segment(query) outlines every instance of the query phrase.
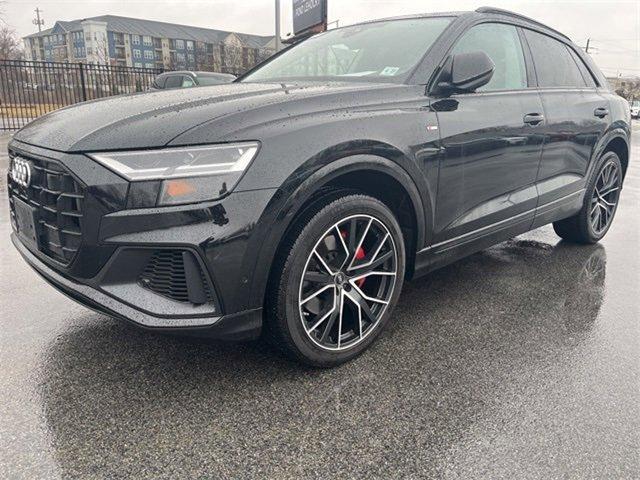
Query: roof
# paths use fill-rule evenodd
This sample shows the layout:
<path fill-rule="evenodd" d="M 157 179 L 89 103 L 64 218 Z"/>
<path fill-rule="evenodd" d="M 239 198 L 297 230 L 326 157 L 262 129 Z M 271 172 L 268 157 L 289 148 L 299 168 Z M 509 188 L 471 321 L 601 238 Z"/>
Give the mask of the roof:
<path fill-rule="evenodd" d="M 66 32 L 81 30 L 83 21 L 90 20 L 106 22 L 108 31 L 112 31 L 131 34 L 146 35 L 157 37 L 198 41 L 209 43 L 221 43 L 230 33 L 235 33 L 243 42 L 254 48 L 261 48 L 268 44 L 274 37 L 270 36 L 264 36 L 198 27 L 164 22 L 112 15 L 103 15 L 70 21 L 57 21 L 55 25 L 60 27 Z M 29 35 L 23 38 L 30 38 L 44 36 L 50 34 L 53 29 L 49 29 L 42 32 Z"/>

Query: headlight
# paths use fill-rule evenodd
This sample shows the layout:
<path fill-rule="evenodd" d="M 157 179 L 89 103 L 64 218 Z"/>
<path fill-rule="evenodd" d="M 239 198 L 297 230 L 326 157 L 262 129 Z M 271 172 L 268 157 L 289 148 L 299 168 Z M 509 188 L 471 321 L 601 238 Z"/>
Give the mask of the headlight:
<path fill-rule="evenodd" d="M 245 143 L 212 145 L 207 146 L 172 148 L 139 151 L 98 153 L 88 155 L 93 159 L 131 182 L 136 182 L 158 180 L 162 181 L 157 205 L 166 205 L 195 202 L 216 199 L 232 191 L 256 155 L 259 149 L 259 142 L 247 142 Z"/>

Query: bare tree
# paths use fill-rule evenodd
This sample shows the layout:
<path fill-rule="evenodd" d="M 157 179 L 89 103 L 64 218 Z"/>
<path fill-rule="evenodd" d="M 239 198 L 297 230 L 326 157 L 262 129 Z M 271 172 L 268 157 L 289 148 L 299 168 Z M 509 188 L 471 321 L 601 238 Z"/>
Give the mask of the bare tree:
<path fill-rule="evenodd" d="M 14 60 L 23 58 L 23 53 L 20 39 L 18 37 L 15 31 L 6 25 L 2 25 L 0 28 L 0 59 L 5 59 Z"/>
<path fill-rule="evenodd" d="M 110 59 L 108 49 L 108 42 L 106 37 L 100 37 L 96 42 L 96 55 L 98 59 L 99 64 L 110 65 Z"/>
<path fill-rule="evenodd" d="M 242 71 L 243 61 L 243 52 L 242 47 L 237 46 L 233 45 L 224 45 L 224 63 L 223 68 L 225 73 L 232 73 L 237 75 Z"/>

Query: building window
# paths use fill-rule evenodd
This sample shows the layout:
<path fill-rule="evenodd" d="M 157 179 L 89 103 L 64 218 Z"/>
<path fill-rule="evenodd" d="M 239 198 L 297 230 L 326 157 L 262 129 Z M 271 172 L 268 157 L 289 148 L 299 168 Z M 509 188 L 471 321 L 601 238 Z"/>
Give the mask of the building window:
<path fill-rule="evenodd" d="M 183 63 L 185 62 L 185 54 L 183 53 L 177 53 L 176 59 L 177 57 L 178 62 Z"/>
<path fill-rule="evenodd" d="M 131 36 L 132 40 L 132 44 L 137 45 L 141 44 L 140 43 L 140 36 L 138 35 L 133 35 Z"/>
<path fill-rule="evenodd" d="M 151 36 L 143 36 L 143 44 L 146 46 L 150 46 L 153 44 Z"/>
<path fill-rule="evenodd" d="M 146 65 L 145 63 L 145 68 L 154 68 L 154 65 L 152 64 L 147 63 Z"/>
<path fill-rule="evenodd" d="M 192 41 L 187 41 L 186 44 L 187 50 L 192 51 L 193 51 L 194 47 L 194 45 Z"/>
<path fill-rule="evenodd" d="M 136 62 L 135 64 L 134 62 L 134 67 L 137 68 L 142 68 L 142 63 L 138 62 Z"/>
<path fill-rule="evenodd" d="M 88 47 L 87 46 L 86 51 L 88 55 L 92 55 L 93 53 L 92 47 Z"/>
<path fill-rule="evenodd" d="M 147 50 L 145 50 L 144 53 L 144 58 L 147 59 L 152 59 L 154 58 L 154 54 L 153 51 Z"/>
<path fill-rule="evenodd" d="M 183 40 L 178 39 L 178 40 L 175 41 L 176 47 L 176 49 L 181 50 L 182 50 L 185 48 Z"/>
<path fill-rule="evenodd" d="M 192 63 L 195 61 L 194 55 L 192 54 L 188 54 L 188 61 Z"/>
<path fill-rule="evenodd" d="M 134 49 L 133 52 L 133 57 L 136 58 L 141 58 L 141 50 L 137 49 Z"/>

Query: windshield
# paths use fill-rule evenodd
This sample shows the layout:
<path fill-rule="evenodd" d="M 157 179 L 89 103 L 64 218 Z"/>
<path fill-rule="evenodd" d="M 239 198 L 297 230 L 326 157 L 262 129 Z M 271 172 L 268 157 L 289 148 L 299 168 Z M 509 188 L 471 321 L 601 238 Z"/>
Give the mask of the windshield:
<path fill-rule="evenodd" d="M 430 17 L 377 22 L 332 30 L 313 37 L 291 48 L 245 77 L 242 82 L 259 82 L 297 80 L 350 80 L 382 81 L 400 83 L 407 78 L 429 48 L 451 21 L 451 18 L 439 17 Z"/>

